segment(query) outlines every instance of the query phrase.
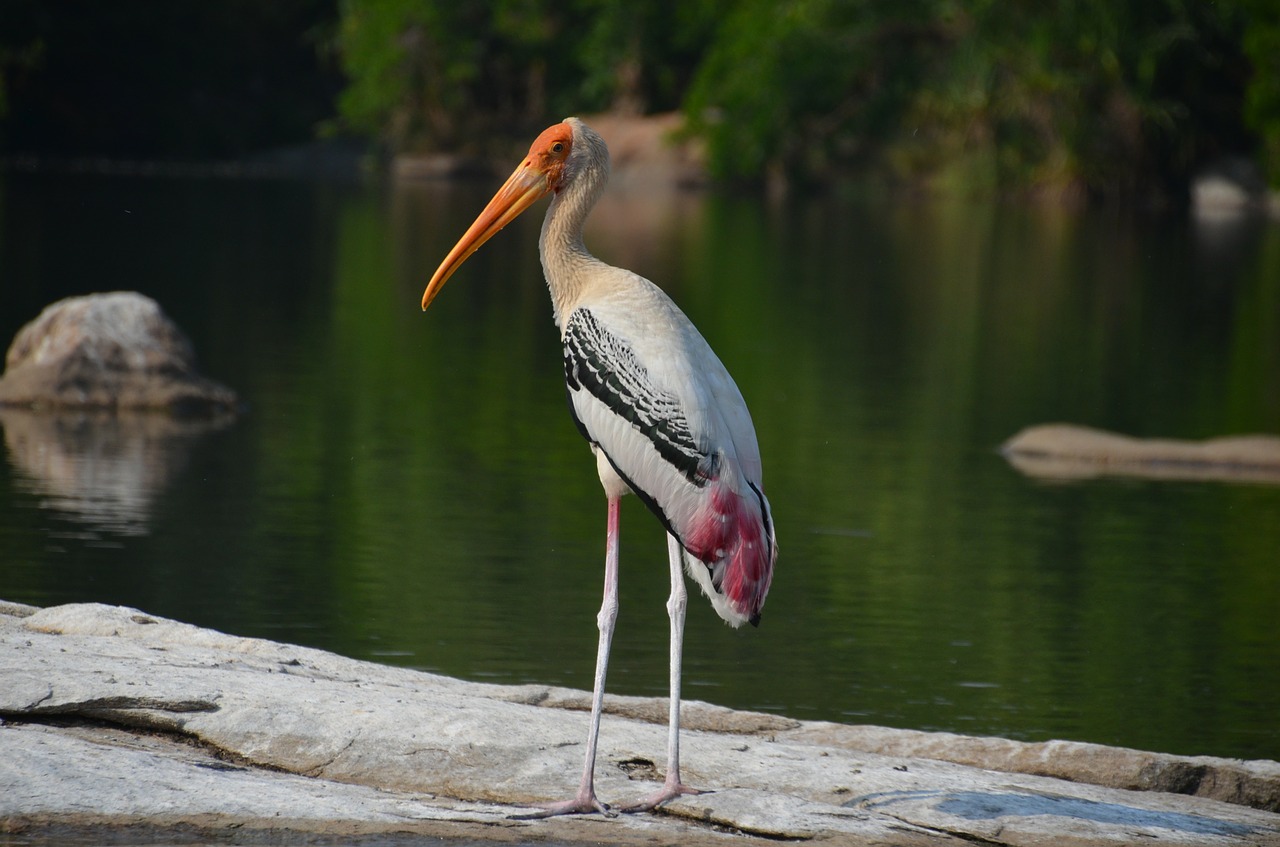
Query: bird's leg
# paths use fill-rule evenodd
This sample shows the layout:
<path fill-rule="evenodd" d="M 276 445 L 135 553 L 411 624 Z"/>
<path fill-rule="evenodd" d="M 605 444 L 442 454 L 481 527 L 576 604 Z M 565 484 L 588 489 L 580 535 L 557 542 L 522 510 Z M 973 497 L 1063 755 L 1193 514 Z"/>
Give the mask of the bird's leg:
<path fill-rule="evenodd" d="M 581 814 L 596 811 L 610 815 L 609 808 L 596 797 L 594 786 L 594 769 L 610 648 L 618 611 L 618 568 L 620 495 L 609 494 L 608 499 L 608 518 L 606 540 L 606 558 L 603 602 L 598 615 L 599 641 L 593 692 L 591 716 L 582 779 L 576 796 L 570 800 L 547 804 L 539 811 L 518 817 L 539 818 L 565 814 Z"/>
<path fill-rule="evenodd" d="M 697 794 L 702 792 L 684 785 L 681 781 L 679 763 L 679 742 L 683 632 L 687 602 L 687 593 L 683 571 L 683 555 L 680 543 L 674 536 L 668 534 L 668 541 L 671 579 L 671 592 L 667 607 L 670 619 L 670 683 L 668 757 L 667 771 L 663 786 L 651 795 L 622 809 L 627 812 L 637 812 L 650 810 L 667 801 L 683 794 Z"/>

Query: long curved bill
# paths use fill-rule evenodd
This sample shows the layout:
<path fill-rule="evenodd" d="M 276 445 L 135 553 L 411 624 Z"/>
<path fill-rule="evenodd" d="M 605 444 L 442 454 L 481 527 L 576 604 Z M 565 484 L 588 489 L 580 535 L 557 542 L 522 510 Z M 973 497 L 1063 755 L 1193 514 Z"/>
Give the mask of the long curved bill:
<path fill-rule="evenodd" d="M 436 270 L 422 297 L 422 310 L 426 309 L 450 277 L 479 247 L 543 196 L 550 192 L 547 175 L 526 162 L 518 167 L 499 190 Z"/>

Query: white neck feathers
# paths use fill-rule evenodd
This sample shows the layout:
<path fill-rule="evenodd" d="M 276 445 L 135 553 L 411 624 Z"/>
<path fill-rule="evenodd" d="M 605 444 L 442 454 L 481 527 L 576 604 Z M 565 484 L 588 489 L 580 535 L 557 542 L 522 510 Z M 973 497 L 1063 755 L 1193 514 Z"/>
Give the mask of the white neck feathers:
<path fill-rule="evenodd" d="M 561 326 L 587 287 L 591 267 L 600 264 L 586 249 L 582 239 L 582 230 L 587 216 L 597 201 L 609 177 L 610 164 L 608 149 L 600 136 L 576 118 L 569 118 L 564 121 L 572 127 L 573 135 L 571 153 L 566 161 L 564 176 L 544 218 L 539 245 L 542 265 L 551 296 L 557 324 Z"/>

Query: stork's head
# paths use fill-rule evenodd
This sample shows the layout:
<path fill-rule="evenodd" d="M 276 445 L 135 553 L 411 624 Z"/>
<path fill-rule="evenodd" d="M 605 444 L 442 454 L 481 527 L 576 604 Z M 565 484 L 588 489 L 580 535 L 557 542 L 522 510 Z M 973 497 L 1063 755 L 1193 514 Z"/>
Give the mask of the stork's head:
<path fill-rule="evenodd" d="M 527 155 L 436 270 L 423 295 L 421 307 L 425 310 L 449 278 L 479 247 L 543 196 L 560 190 L 564 185 L 567 165 L 574 145 L 575 129 L 584 127 L 578 120 L 572 118 L 545 129 L 532 144 Z"/>

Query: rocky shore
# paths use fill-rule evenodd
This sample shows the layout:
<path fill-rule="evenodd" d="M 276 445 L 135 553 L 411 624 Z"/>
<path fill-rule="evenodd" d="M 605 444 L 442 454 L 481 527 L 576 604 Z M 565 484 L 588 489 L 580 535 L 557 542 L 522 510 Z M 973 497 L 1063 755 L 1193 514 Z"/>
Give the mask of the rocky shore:
<path fill-rule="evenodd" d="M 479 684 L 354 660 L 308 648 L 227 635 L 124 608 L 90 604 L 45 608 L 0 604 L 0 831 L 39 836 L 74 831 L 142 841 L 181 831 L 183 837 L 278 843 L 328 836 L 454 837 L 493 842 L 743 844 L 782 840 L 884 845 L 1007 844 L 1280 844 L 1280 763 L 1179 757 L 1067 742 L 1038 744 L 793 720 L 690 702 L 685 708 L 685 779 L 708 793 L 684 797 L 651 814 L 519 820 L 526 803 L 569 795 L 576 786 L 589 694 L 550 687 Z M 605 801 L 625 801 L 650 790 L 664 758 L 664 701 L 612 696 L 603 726 L 598 786 Z"/>

